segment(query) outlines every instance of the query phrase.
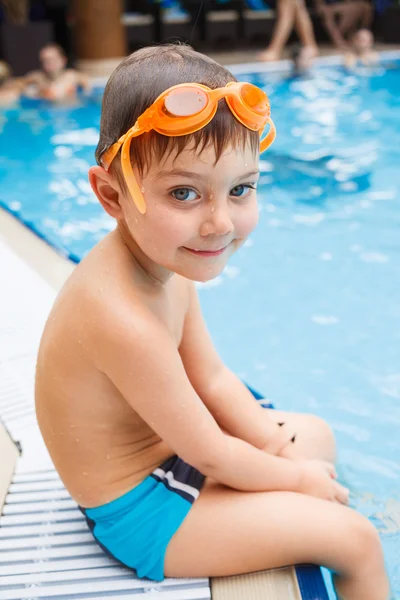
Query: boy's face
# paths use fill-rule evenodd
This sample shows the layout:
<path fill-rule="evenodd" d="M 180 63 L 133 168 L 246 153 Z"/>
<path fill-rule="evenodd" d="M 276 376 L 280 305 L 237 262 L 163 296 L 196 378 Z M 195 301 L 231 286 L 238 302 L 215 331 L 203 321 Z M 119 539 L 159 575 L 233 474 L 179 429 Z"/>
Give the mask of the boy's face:
<path fill-rule="evenodd" d="M 259 177 L 258 168 L 258 156 L 248 146 L 245 150 L 228 148 L 215 165 L 215 149 L 210 145 L 198 156 L 192 147 L 188 147 L 176 158 L 174 153 L 153 166 L 140 178 L 137 170 L 135 173 L 146 202 L 146 214 L 141 216 L 128 193 L 120 199 L 127 227 L 137 245 L 152 262 L 189 279 L 197 281 L 207 281 L 220 274 L 232 254 L 241 246 L 257 224 L 258 212 L 255 188 Z"/>

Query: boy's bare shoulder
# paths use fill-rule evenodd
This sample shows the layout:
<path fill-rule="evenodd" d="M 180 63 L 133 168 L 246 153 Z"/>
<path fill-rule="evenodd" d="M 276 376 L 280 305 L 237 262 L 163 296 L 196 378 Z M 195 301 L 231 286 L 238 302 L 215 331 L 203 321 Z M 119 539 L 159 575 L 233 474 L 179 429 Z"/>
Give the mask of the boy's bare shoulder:
<path fill-rule="evenodd" d="M 132 318 L 139 311 L 146 310 L 146 296 L 135 284 L 135 265 L 128 257 L 114 249 L 112 244 L 107 241 L 98 244 L 92 251 L 77 267 L 67 283 L 64 291 L 71 304 L 77 301 L 80 307 L 79 315 L 87 320 L 88 326 L 103 327 L 110 321 L 116 323 L 122 319 L 125 311 L 130 311 Z"/>
<path fill-rule="evenodd" d="M 70 332 L 79 330 L 85 338 L 85 347 L 90 354 L 97 353 L 99 344 L 106 343 L 110 337 L 120 336 L 121 340 L 129 335 L 133 341 L 132 331 L 137 330 L 139 339 L 143 333 L 163 329 L 179 344 L 185 317 L 190 301 L 190 282 L 176 274 L 167 293 L 163 290 L 159 294 L 152 292 L 143 284 L 139 270 L 131 256 L 113 240 L 111 235 L 95 247 L 92 251 L 77 267 L 60 294 L 54 309 L 57 313 L 57 319 L 61 319 Z"/>

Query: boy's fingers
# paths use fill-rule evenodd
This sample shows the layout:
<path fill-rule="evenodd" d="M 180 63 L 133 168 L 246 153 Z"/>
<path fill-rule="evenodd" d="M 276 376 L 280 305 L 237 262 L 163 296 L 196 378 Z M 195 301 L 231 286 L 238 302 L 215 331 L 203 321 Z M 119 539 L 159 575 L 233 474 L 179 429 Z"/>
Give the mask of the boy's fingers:
<path fill-rule="evenodd" d="M 349 502 L 349 490 L 340 484 L 336 482 L 335 495 L 336 499 L 341 503 L 347 505 Z"/>
<path fill-rule="evenodd" d="M 331 478 L 336 479 L 337 479 L 337 475 L 336 470 L 333 464 L 329 462 L 325 461 L 323 461 L 324 464 L 327 470 L 327 471 L 331 477 Z"/>

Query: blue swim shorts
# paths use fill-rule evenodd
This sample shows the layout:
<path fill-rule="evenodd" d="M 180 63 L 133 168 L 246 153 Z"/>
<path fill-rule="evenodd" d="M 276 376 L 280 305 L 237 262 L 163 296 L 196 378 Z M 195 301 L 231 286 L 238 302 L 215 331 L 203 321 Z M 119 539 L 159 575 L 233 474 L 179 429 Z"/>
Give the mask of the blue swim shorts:
<path fill-rule="evenodd" d="M 136 571 L 137 577 L 160 581 L 164 580 L 164 563 L 167 546 L 187 515 L 193 503 L 198 497 L 205 480 L 205 476 L 175 455 L 158 467 L 136 487 L 122 496 L 106 504 L 93 508 L 80 508 L 84 515 L 95 539 L 105 552 L 124 565 Z M 273 408 L 269 403 L 253 390 L 249 388 L 262 407 Z"/>
<path fill-rule="evenodd" d="M 138 577 L 159 581 L 164 580 L 164 562 L 167 546 L 187 515 L 193 503 L 198 497 L 206 477 L 175 455 L 158 467 L 136 487 L 122 496 L 106 504 L 93 508 L 81 508 L 94 537 L 103 550 L 124 565 L 135 570 Z"/>

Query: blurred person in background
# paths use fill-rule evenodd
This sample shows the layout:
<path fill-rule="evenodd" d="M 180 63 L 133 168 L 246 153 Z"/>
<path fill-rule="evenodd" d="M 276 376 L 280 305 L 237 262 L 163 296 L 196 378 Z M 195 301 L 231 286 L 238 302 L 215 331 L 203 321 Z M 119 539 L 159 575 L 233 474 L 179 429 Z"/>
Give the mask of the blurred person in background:
<path fill-rule="evenodd" d="M 313 64 L 315 56 L 313 49 L 309 46 L 303 46 L 300 44 L 294 44 L 291 48 L 290 53 L 290 57 L 292 61 L 292 71 L 290 76 L 291 78 L 306 77 L 310 76 L 310 70 Z"/>
<path fill-rule="evenodd" d="M 365 28 L 357 31 L 351 39 L 351 45 L 349 50 L 345 55 L 345 66 L 350 69 L 355 67 L 360 64 L 366 66 L 372 66 L 377 64 L 378 60 L 378 55 L 374 48 L 374 37 L 371 31 Z"/>
<path fill-rule="evenodd" d="M 86 93 L 90 91 L 90 84 L 87 76 L 74 69 L 67 68 L 67 57 L 62 47 L 56 44 L 49 44 L 42 48 L 39 54 L 39 58 L 41 65 L 41 70 L 30 72 L 23 78 L 24 84 L 24 92 L 28 95 L 53 101 L 57 101 L 72 100 L 76 99 L 78 88 L 82 88 Z"/>
<path fill-rule="evenodd" d="M 315 0 L 315 4 L 317 12 L 321 17 L 325 28 L 335 46 L 344 51 L 350 50 L 350 46 L 348 41 L 356 32 L 359 28 L 364 29 L 369 29 L 372 23 L 373 17 L 373 5 L 363 0 L 352 0 L 348 1 L 334 0 Z"/>
<path fill-rule="evenodd" d="M 14 79 L 11 75 L 11 70 L 8 64 L 4 61 L 0 61 L 0 107 L 8 107 L 14 105 L 19 99 L 22 87 L 23 87 L 20 80 Z"/>
<path fill-rule="evenodd" d="M 274 30 L 271 42 L 267 49 L 259 55 L 259 59 L 263 61 L 272 61 L 280 59 L 285 45 L 294 27 L 304 49 L 307 49 L 308 54 L 314 58 L 318 55 L 318 48 L 315 37 L 312 22 L 307 10 L 304 0 L 278 0 L 277 5 L 277 21 Z"/>

